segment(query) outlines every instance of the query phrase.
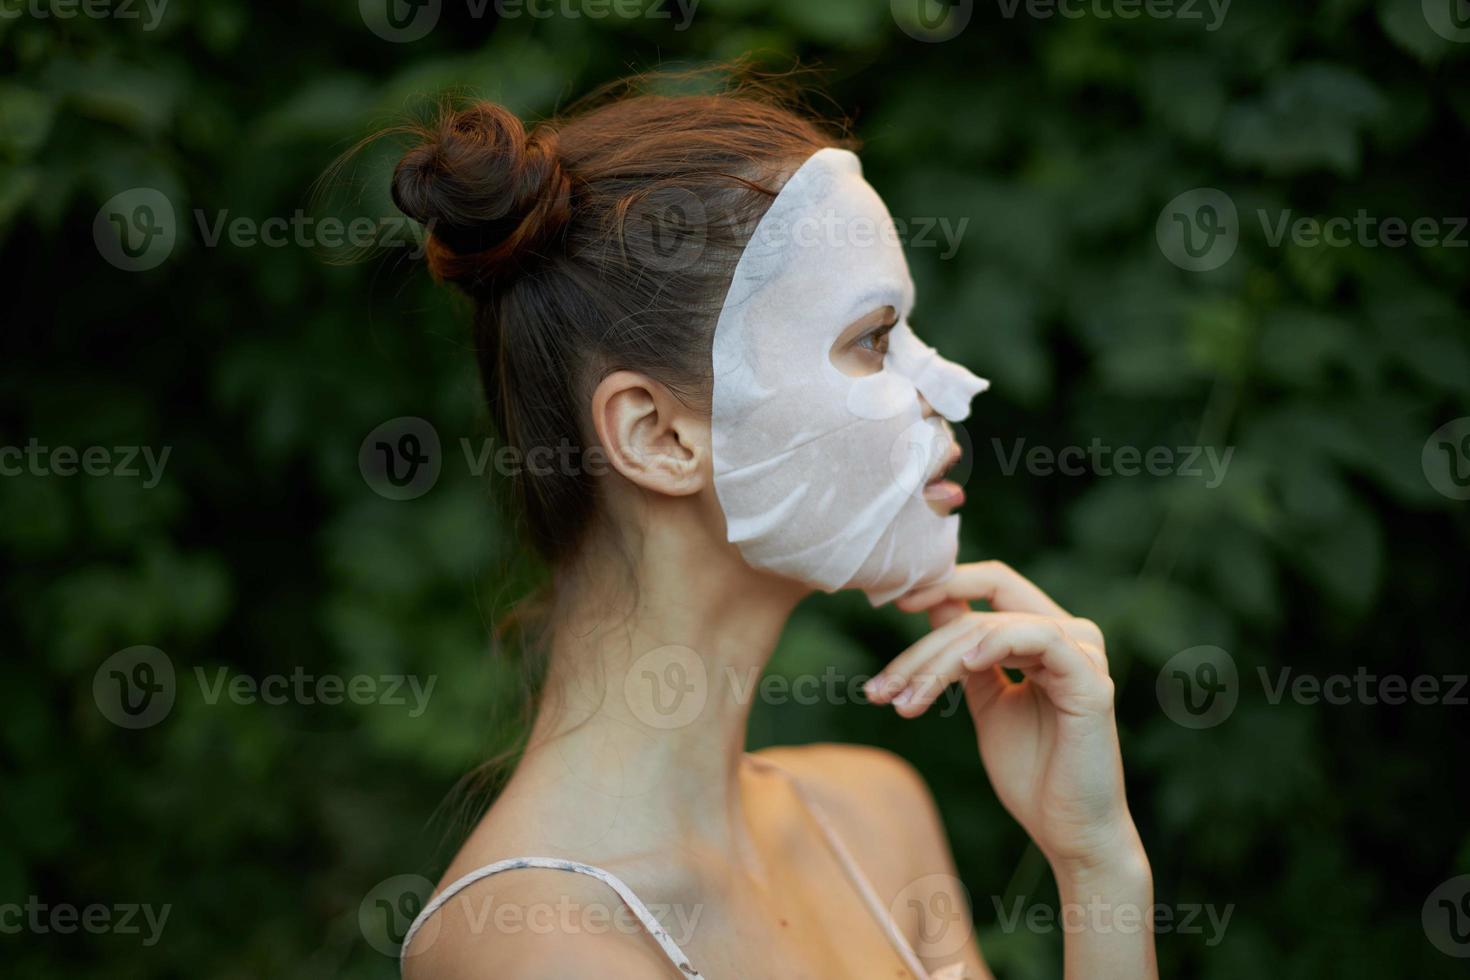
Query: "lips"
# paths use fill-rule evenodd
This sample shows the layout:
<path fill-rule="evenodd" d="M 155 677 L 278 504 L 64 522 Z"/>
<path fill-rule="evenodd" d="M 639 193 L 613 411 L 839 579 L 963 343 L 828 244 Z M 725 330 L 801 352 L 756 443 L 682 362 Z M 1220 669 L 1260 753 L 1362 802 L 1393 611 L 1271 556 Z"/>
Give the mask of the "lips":
<path fill-rule="evenodd" d="M 952 440 L 948 450 L 941 459 L 925 485 L 929 486 L 941 481 L 948 471 L 958 463 L 962 455 L 962 449 Z"/>
<path fill-rule="evenodd" d="M 962 454 L 959 446 L 952 442 L 949 450 L 939 464 L 930 480 L 924 485 L 923 496 L 925 500 L 940 506 L 957 507 L 963 504 L 965 499 L 963 489 L 956 483 L 944 478 L 947 473 L 960 459 Z"/>

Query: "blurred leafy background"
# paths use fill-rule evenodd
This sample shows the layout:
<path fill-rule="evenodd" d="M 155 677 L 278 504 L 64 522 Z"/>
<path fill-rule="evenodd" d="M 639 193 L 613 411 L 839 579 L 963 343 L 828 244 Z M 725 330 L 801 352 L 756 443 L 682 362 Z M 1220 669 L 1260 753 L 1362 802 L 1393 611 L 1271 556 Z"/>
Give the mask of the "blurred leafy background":
<path fill-rule="evenodd" d="M 171 904 L 160 942 L 115 934 L 0 933 L 7 976 L 392 977 L 397 965 L 365 941 L 358 906 L 378 881 L 405 872 L 438 876 L 457 832 L 439 806 L 458 777 L 508 738 L 489 706 L 515 692 L 514 672 L 489 655 L 487 624 L 524 586 L 518 547 L 461 450 L 486 436 L 461 303 L 434 288 L 403 247 L 351 264 L 323 247 L 210 244 L 198 221 L 314 214 L 313 182 L 350 142 L 446 89 L 487 95 L 534 116 L 626 71 L 758 53 L 773 64 L 819 63 L 830 104 L 853 116 L 869 175 L 899 217 L 969 219 L 958 252 L 912 247 L 922 333 L 995 383 L 966 428 L 974 450 L 962 556 L 1006 558 L 1109 632 L 1133 809 L 1152 854 L 1159 902 L 1234 907 L 1226 933 L 1160 936 L 1165 977 L 1440 977 L 1465 971 L 1427 941 L 1420 909 L 1436 885 L 1470 871 L 1465 706 L 1270 703 L 1256 670 L 1445 676 L 1465 672 L 1467 505 L 1435 491 L 1420 461 L 1429 433 L 1470 411 L 1464 248 L 1273 246 L 1253 215 L 1464 217 L 1470 46 L 1439 35 L 1419 0 L 1235 1 L 1220 22 L 1201 4 L 1201 19 L 1034 16 L 982 3 L 956 38 L 926 42 L 904 5 L 871 0 L 703 0 L 684 31 L 671 18 L 477 17 L 463 0 L 445 0 L 432 31 L 406 42 L 370 30 L 374 4 L 171 0 L 159 15 L 59 18 L 48 4 L 0 2 L 0 232 L 6 280 L 0 400 L 4 445 L 169 447 L 163 479 L 22 473 L 0 477 L 0 607 L 8 624 L 0 739 L 0 902 Z M 965 715 L 909 723 L 859 704 L 761 704 L 752 723 L 752 745 L 829 739 L 879 743 L 919 765 L 940 801 L 992 966 L 1004 980 L 1060 976 L 1060 935 L 1001 928 L 996 903 L 1056 900 L 1046 873 L 984 783 Z M 771 672 L 872 671 L 920 632 L 912 619 L 844 595 L 803 605 Z M 358 705 L 207 703 L 192 672 L 414 675 L 439 678 L 426 712 Z M 1226 479 L 1006 473 L 1001 462 L 1016 446 L 1089 446 L 1236 448 Z M 1223 189 L 1240 211 L 1239 250 L 1218 270 L 1191 273 L 1169 263 L 1154 236 L 1161 207 L 1196 186 Z M 430 419 L 444 446 L 438 485 L 409 502 L 374 494 L 358 469 L 358 446 L 374 427 L 402 415 Z M 1240 704 L 1221 725 L 1191 731 L 1162 712 L 1154 680 L 1169 657 L 1204 643 L 1227 649 L 1240 669 Z M 167 718 L 138 732 L 110 724 L 93 697 L 93 675 L 110 654 L 140 643 L 166 650 L 180 681 Z M 175 246 L 157 268 L 130 273 L 103 259 L 93 228 L 103 202 L 139 186 L 162 192 L 177 213 Z M 385 216 L 390 147 L 362 156 L 333 202 L 350 213 Z"/>

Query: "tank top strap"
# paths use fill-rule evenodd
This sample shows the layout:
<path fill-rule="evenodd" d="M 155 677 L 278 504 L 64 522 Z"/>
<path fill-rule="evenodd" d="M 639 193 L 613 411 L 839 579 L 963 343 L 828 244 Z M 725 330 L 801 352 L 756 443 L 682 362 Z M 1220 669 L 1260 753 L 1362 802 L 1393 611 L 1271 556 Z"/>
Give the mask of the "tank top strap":
<path fill-rule="evenodd" d="M 622 880 L 607 870 L 591 865 L 559 858 L 528 856 L 502 860 L 479 868 L 457 879 L 431 900 L 416 917 L 407 932 L 400 948 L 400 968 L 407 957 L 411 942 L 424 923 L 445 904 L 465 889 L 483 879 L 505 871 L 528 868 L 556 870 L 589 876 L 601 881 L 614 890 L 657 943 L 665 955 L 687 980 L 706 980 L 692 966 L 688 958 L 648 908 Z"/>
<path fill-rule="evenodd" d="M 929 973 L 898 926 L 891 913 L 836 830 L 834 823 L 800 779 L 784 767 L 747 752 L 746 759 L 759 769 L 780 774 L 790 785 L 818 828 L 828 847 L 873 918 L 885 934 L 907 968 L 917 980 L 947 980 L 951 977 L 963 979 L 963 964 L 955 964 L 934 975 Z"/>

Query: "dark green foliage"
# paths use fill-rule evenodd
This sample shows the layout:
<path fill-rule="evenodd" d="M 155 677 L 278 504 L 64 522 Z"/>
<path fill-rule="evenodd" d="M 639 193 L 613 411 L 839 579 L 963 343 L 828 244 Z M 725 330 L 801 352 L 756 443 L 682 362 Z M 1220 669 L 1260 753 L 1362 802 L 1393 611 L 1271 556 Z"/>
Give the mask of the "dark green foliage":
<path fill-rule="evenodd" d="M 462 304 L 434 288 L 403 246 L 352 264 L 332 243 L 209 244 L 219 219 L 386 215 L 391 146 L 369 149 L 319 198 L 312 183 L 351 142 L 446 90 L 487 95 L 535 116 L 628 69 L 727 58 L 754 49 L 820 62 L 831 103 L 854 116 L 869 177 L 901 219 L 966 221 L 958 248 L 912 246 L 920 334 L 995 381 L 966 427 L 974 452 L 962 557 L 1007 559 L 1109 634 L 1134 814 L 1150 849 L 1160 903 L 1234 908 L 1217 946 L 1207 925 L 1158 940 L 1164 977 L 1431 978 L 1464 972 L 1425 938 L 1420 907 L 1439 883 L 1470 870 L 1465 705 L 1272 702 L 1277 675 L 1464 675 L 1469 504 L 1435 491 L 1422 457 L 1431 432 L 1470 412 L 1466 229 L 1456 246 L 1272 243 L 1280 218 L 1434 218 L 1443 238 L 1468 214 L 1469 47 L 1431 31 L 1420 0 L 1236 1 L 1214 31 L 1204 20 L 1003 16 L 1010 3 L 982 4 L 958 38 L 927 44 L 900 30 L 883 0 L 703 0 L 684 32 L 673 19 L 474 18 L 455 0 L 424 39 L 392 44 L 365 27 L 359 3 L 170 2 L 160 20 L 36 17 L 37 3 L 1 0 L 0 85 L 0 236 L 6 273 L 0 446 L 169 448 L 161 478 L 23 472 L 0 476 L 0 604 L 8 630 L 0 736 L 0 902 L 170 904 L 163 935 L 0 933 L 6 976 L 394 977 L 397 965 L 363 940 L 358 907 L 377 882 L 405 871 L 436 876 L 457 833 L 452 811 L 436 812 L 457 778 L 509 738 L 494 703 L 512 704 L 520 675 L 490 654 L 486 628 L 530 577 L 472 462 L 487 439 Z M 890 746 L 920 766 L 940 800 L 991 963 L 1003 980 L 1060 976 L 1061 934 L 1001 926 L 1013 901 L 1055 903 L 1048 875 L 986 786 L 965 712 L 910 723 L 865 704 L 769 700 L 755 710 L 753 744 L 845 739 Z M 776 676 L 870 673 L 922 632 L 921 622 L 848 595 L 805 603 L 770 670 Z M 435 676 L 429 707 L 240 703 L 210 694 L 222 668 L 231 675 Z M 1235 447 L 1225 476 L 1062 474 L 1008 462 L 1031 447 Z M 374 494 L 358 469 L 359 445 L 376 426 L 403 415 L 430 420 L 443 446 L 438 484 L 410 502 Z M 1239 705 L 1220 725 L 1194 731 L 1164 714 L 1154 683 L 1171 656 L 1201 644 L 1228 650 L 1239 672 Z M 1166 203 L 1199 186 L 1223 190 L 1237 210 L 1238 249 L 1218 269 L 1186 272 L 1164 256 L 1155 229 Z M 115 726 L 99 709 L 93 680 L 109 655 L 140 644 L 167 652 L 178 694 L 169 716 L 139 731 Z M 102 259 L 93 226 L 103 202 L 139 186 L 160 192 L 175 210 L 175 247 L 155 269 L 128 272 Z"/>

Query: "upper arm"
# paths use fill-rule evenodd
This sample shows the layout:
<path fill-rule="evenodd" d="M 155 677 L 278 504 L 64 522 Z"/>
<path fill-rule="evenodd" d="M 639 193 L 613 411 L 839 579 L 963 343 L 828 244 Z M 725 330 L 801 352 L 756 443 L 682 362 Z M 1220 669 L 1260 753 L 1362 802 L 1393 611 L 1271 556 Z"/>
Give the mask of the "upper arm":
<path fill-rule="evenodd" d="M 779 761 L 815 790 L 819 803 L 828 814 L 897 923 L 927 967 L 933 970 L 962 959 L 972 980 L 991 980 L 979 951 L 969 896 L 959 877 L 939 810 L 923 776 L 906 760 L 890 751 L 870 746 L 824 743 L 784 750 Z"/>
<path fill-rule="evenodd" d="M 591 976 L 628 980 L 666 980 L 676 972 L 657 945 L 609 887 L 586 876 L 551 870 L 524 869 L 499 874 L 471 885 L 440 908 L 415 937 L 404 963 L 403 980 L 578 980 Z"/>

